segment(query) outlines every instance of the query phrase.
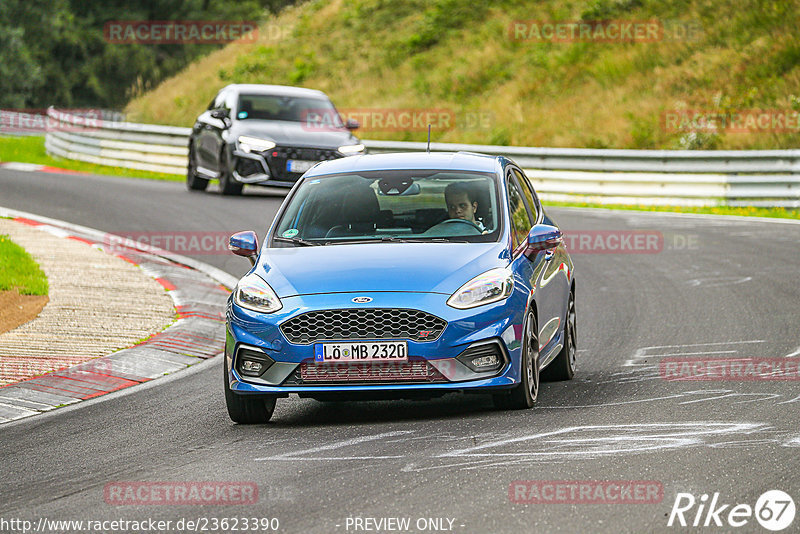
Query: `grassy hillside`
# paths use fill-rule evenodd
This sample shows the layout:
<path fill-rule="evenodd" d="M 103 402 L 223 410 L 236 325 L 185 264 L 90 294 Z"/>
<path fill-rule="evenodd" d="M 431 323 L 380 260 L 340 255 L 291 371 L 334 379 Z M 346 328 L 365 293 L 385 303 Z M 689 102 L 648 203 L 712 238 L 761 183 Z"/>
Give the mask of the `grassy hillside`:
<path fill-rule="evenodd" d="M 546 146 L 613 148 L 796 148 L 800 139 L 798 132 L 704 132 L 694 135 L 666 130 L 663 124 L 664 113 L 679 109 L 724 111 L 760 109 L 800 112 L 800 41 L 796 31 L 800 2 L 784 0 L 600 0 L 590 1 L 358 0 L 312 1 L 287 10 L 263 27 L 257 44 L 233 44 L 202 59 L 152 91 L 135 98 L 128 106 L 129 120 L 189 126 L 219 88 L 229 83 L 267 83 L 306 86 L 326 91 L 340 109 L 435 109 L 452 111 L 456 127 L 433 131 L 435 141 Z M 657 20 L 665 29 L 664 37 L 655 42 L 536 42 L 511 39 L 509 30 L 513 20 L 568 21 L 608 20 Z M 424 140 L 425 131 L 361 131 L 359 136 L 376 139 Z M 678 33 L 688 27 L 694 34 L 687 39 Z"/>

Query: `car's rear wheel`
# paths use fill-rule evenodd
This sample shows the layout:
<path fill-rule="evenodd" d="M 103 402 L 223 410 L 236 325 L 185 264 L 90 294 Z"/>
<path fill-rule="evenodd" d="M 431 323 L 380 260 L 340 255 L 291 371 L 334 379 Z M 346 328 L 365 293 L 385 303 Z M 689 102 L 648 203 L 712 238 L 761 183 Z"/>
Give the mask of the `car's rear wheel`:
<path fill-rule="evenodd" d="M 188 158 L 186 182 L 187 188 L 191 191 L 203 191 L 208 187 L 209 180 L 202 178 L 197 175 L 195 157 L 193 145 L 190 145 Z"/>
<path fill-rule="evenodd" d="M 223 150 L 220 160 L 220 176 L 219 178 L 220 190 L 223 195 L 242 195 L 243 184 L 235 180 L 232 175 L 232 170 L 230 167 L 227 151 Z"/>
<path fill-rule="evenodd" d="M 524 409 L 531 408 L 538 398 L 539 384 L 539 355 L 538 328 L 534 314 L 530 311 L 525 322 L 525 334 L 523 340 L 521 360 L 521 382 L 508 392 L 498 393 L 493 396 L 494 405 L 500 409 Z"/>
<path fill-rule="evenodd" d="M 571 380 L 574 376 L 576 368 L 577 338 L 575 301 L 574 294 L 570 291 L 565 328 L 565 340 L 562 349 L 554 360 L 542 372 L 542 380 L 549 381 L 554 381 Z"/>
<path fill-rule="evenodd" d="M 223 364 L 225 398 L 229 417 L 235 422 L 241 424 L 260 424 L 267 423 L 273 415 L 276 404 L 277 397 L 265 395 L 240 395 L 233 392 L 230 388 L 227 365 Z"/>

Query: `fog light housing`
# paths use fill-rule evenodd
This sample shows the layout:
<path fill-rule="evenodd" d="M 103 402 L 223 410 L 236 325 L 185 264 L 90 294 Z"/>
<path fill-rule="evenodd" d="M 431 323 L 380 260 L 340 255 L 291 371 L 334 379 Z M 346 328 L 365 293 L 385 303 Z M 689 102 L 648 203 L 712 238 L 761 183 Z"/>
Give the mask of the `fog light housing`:
<path fill-rule="evenodd" d="M 240 374 L 244 376 L 259 377 L 274 364 L 274 360 L 261 351 L 254 350 L 247 348 L 240 348 L 237 352 L 236 358 L 237 364 L 237 369 Z"/>
<path fill-rule="evenodd" d="M 496 368 L 500 361 L 496 354 L 491 354 L 493 355 L 481 356 L 471 359 L 471 363 L 474 368 L 479 369 L 485 369 L 487 368 L 492 369 Z"/>
<path fill-rule="evenodd" d="M 456 358 L 474 372 L 479 373 L 485 373 L 499 370 L 507 363 L 502 349 L 497 342 L 491 342 L 470 346 Z"/>

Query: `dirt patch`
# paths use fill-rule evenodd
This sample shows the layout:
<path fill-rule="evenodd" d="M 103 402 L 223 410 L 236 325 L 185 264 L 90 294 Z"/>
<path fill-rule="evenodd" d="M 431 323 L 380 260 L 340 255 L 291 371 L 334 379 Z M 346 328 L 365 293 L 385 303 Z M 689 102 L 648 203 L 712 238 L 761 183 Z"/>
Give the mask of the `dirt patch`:
<path fill-rule="evenodd" d="M 11 330 L 35 318 L 42 310 L 49 300 L 49 296 L 27 295 L 20 295 L 16 289 L 12 290 L 8 290 L 0 291 L 0 334 Z"/>

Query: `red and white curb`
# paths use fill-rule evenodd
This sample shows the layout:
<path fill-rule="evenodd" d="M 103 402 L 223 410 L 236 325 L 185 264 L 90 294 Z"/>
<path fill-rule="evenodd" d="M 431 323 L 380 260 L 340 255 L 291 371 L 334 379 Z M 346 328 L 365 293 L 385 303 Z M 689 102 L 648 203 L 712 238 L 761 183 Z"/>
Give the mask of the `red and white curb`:
<path fill-rule="evenodd" d="M 140 267 L 162 285 L 173 299 L 178 319 L 172 325 L 135 346 L 76 365 L 0 387 L 0 423 L 36 415 L 64 405 L 72 404 L 152 380 L 186 368 L 219 354 L 224 350 L 225 334 L 224 312 L 229 290 L 238 282 L 235 278 L 220 270 L 192 259 L 150 247 L 145 250 L 134 248 L 122 248 L 117 241 L 112 245 L 109 241 L 114 237 L 104 232 L 32 214 L 0 207 L 0 215 L 67 239 L 72 239 L 100 248 Z"/>
<path fill-rule="evenodd" d="M 48 173 L 71 174 L 90 175 L 87 172 L 71 170 L 62 168 L 38 164 L 18 162 L 0 162 L 0 168 L 8 170 L 27 172 L 43 172 Z"/>

